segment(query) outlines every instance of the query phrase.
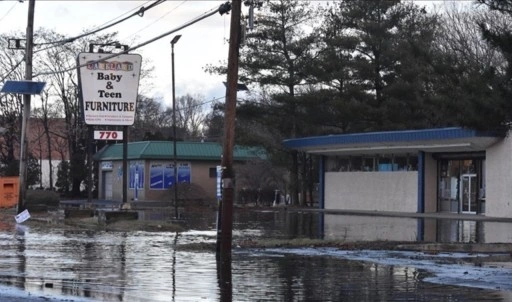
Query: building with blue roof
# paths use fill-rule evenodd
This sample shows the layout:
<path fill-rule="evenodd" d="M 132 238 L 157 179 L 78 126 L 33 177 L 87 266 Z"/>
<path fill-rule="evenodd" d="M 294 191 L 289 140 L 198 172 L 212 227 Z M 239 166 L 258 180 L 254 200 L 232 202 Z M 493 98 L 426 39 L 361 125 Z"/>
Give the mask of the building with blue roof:
<path fill-rule="evenodd" d="M 500 133 L 487 132 L 454 127 L 448 128 L 345 134 L 288 139 L 283 142 L 286 147 L 311 154 L 320 157 L 319 203 L 322 209 L 417 213 L 430 213 L 443 212 L 477 214 L 495 217 L 512 217 L 512 140 L 507 136 Z"/>

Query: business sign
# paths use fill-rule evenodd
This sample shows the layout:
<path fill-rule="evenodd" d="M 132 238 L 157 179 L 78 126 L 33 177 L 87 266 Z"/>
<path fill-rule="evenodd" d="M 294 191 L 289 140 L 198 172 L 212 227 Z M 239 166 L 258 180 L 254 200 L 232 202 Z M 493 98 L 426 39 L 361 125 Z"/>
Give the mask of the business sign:
<path fill-rule="evenodd" d="M 82 105 L 82 110 L 85 123 L 89 125 L 119 125 L 128 126 L 134 123 L 142 57 L 137 54 L 120 54 L 114 57 L 108 53 L 80 53 L 78 57 L 79 74 L 79 81 L 81 89 Z"/>
<path fill-rule="evenodd" d="M 95 130 L 94 133 L 94 139 L 97 140 L 123 140 L 123 131 L 119 131 L 101 130 Z"/>
<path fill-rule="evenodd" d="M 104 170 L 112 171 L 113 169 L 113 165 L 112 161 L 104 161 L 102 162 L 101 163 L 101 170 L 106 171 Z"/>

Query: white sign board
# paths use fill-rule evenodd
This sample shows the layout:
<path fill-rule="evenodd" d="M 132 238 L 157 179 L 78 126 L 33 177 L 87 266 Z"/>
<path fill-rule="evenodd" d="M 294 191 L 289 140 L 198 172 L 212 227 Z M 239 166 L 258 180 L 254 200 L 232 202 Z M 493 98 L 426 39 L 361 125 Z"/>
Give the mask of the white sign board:
<path fill-rule="evenodd" d="M 103 59 L 113 55 L 108 53 L 80 53 L 78 57 L 79 71 L 79 79 L 81 87 L 82 105 L 85 123 L 89 125 L 119 125 L 128 126 L 134 123 L 142 57 L 137 54 L 120 54 L 114 57 L 107 59 Z"/>
<path fill-rule="evenodd" d="M 94 133 L 94 139 L 97 140 L 123 140 L 123 131 L 119 131 L 101 130 L 95 130 Z"/>
<path fill-rule="evenodd" d="M 26 209 L 20 213 L 19 214 L 15 216 L 15 219 L 16 223 L 22 223 L 27 220 L 31 217 L 27 209 Z"/>

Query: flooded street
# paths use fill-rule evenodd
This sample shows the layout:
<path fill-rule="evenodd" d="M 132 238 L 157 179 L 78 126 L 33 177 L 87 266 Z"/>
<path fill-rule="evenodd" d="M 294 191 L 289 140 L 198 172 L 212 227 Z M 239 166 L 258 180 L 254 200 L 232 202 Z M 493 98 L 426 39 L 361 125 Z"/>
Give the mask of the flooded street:
<path fill-rule="evenodd" d="M 442 221 L 424 221 L 419 219 L 337 215 L 271 210 L 237 212 L 234 218 L 234 247 L 232 262 L 222 267 L 218 266 L 214 251 L 207 249 L 191 250 L 183 247 L 192 243 L 214 243 L 216 239 L 215 212 L 186 220 L 190 230 L 182 233 L 164 232 L 141 232 L 74 231 L 60 228 L 33 227 L 0 222 L 0 301 L 170 301 L 512 301 L 512 268 L 499 265 L 476 266 L 452 260 L 468 257 L 484 257 L 486 255 L 454 253 L 427 254 L 416 252 L 365 250 L 344 251 L 337 248 L 238 248 L 236 241 L 254 238 L 280 239 L 308 238 L 343 239 L 347 241 L 370 240 L 374 237 L 383 240 L 416 241 L 418 234 L 447 242 L 463 242 L 467 240 L 493 242 L 496 235 L 487 234 L 488 230 L 507 228 L 511 224 L 484 222 L 476 222 L 467 226 L 462 223 Z M 494 242 L 504 242 L 511 235 L 502 235 Z M 325 226 L 320 221 L 329 221 Z M 453 232 L 448 234 L 440 229 Z"/>

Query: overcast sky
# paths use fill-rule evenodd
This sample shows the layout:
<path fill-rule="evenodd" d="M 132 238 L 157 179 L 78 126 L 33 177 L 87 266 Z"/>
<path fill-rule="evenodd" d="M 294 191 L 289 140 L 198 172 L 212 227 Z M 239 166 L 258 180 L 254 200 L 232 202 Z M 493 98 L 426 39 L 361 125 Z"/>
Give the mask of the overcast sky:
<path fill-rule="evenodd" d="M 149 59 L 154 67 L 153 89 L 149 90 L 141 88 L 140 92 L 152 97 L 162 98 L 167 106 L 172 105 L 171 50 L 170 42 L 175 35 L 182 34 L 181 38 L 175 46 L 176 97 L 187 94 L 200 94 L 207 100 L 225 97 L 224 76 L 206 74 L 202 69 L 208 64 L 218 64 L 218 62 L 227 60 L 230 16 L 216 14 L 177 32 L 162 38 L 133 52 L 141 54 L 144 59 Z M 94 29 L 125 17 L 142 6 L 147 6 L 155 1 L 86 1 L 70 0 L 64 1 L 36 0 L 34 28 L 43 27 L 71 37 L 80 34 L 86 29 Z M 134 46 L 152 39 L 172 30 L 219 7 L 224 1 L 213 0 L 195 1 L 169 0 L 146 12 L 143 17 L 136 16 L 105 31 L 106 32 L 117 31 L 120 43 Z M 16 31 L 26 32 L 28 8 L 28 1 L 0 0 L 0 32 L 5 33 Z M 414 0 L 416 4 L 429 7 L 442 6 L 447 2 L 468 3 L 473 2 L 468 0 L 440 0 L 436 1 Z M 247 14 L 249 8 L 242 6 L 243 13 Z M 137 38 L 136 43 L 132 43 L 133 37 Z"/>
<path fill-rule="evenodd" d="M 167 106 L 172 105 L 171 48 L 170 42 L 175 35 L 182 34 L 181 39 L 175 45 L 176 96 L 201 94 L 207 100 L 225 96 L 224 77 L 204 73 L 203 68 L 208 64 L 216 64 L 220 61 L 227 60 L 230 16 L 216 14 L 177 32 L 165 37 L 132 52 L 141 54 L 144 59 L 150 59 L 155 69 L 153 82 L 154 88 L 149 91 L 143 90 L 146 95 L 163 98 Z M 71 37 L 80 34 L 86 29 L 96 28 L 125 17 L 141 6 L 147 6 L 155 1 L 59 1 L 37 0 L 35 6 L 35 14 L 34 25 L 36 29 L 43 27 Z M 207 0 L 209 1 L 167 1 L 146 12 L 143 17 L 136 16 L 104 32 L 118 31 L 119 42 L 131 47 L 155 38 L 178 27 L 219 7 L 224 1 Z M 28 9 L 28 1 L 0 1 L 0 33 L 10 33 L 16 31 L 26 32 Z M 137 43 L 131 43 L 133 36 L 137 39 Z M 243 7 L 244 13 L 248 9 Z"/>

